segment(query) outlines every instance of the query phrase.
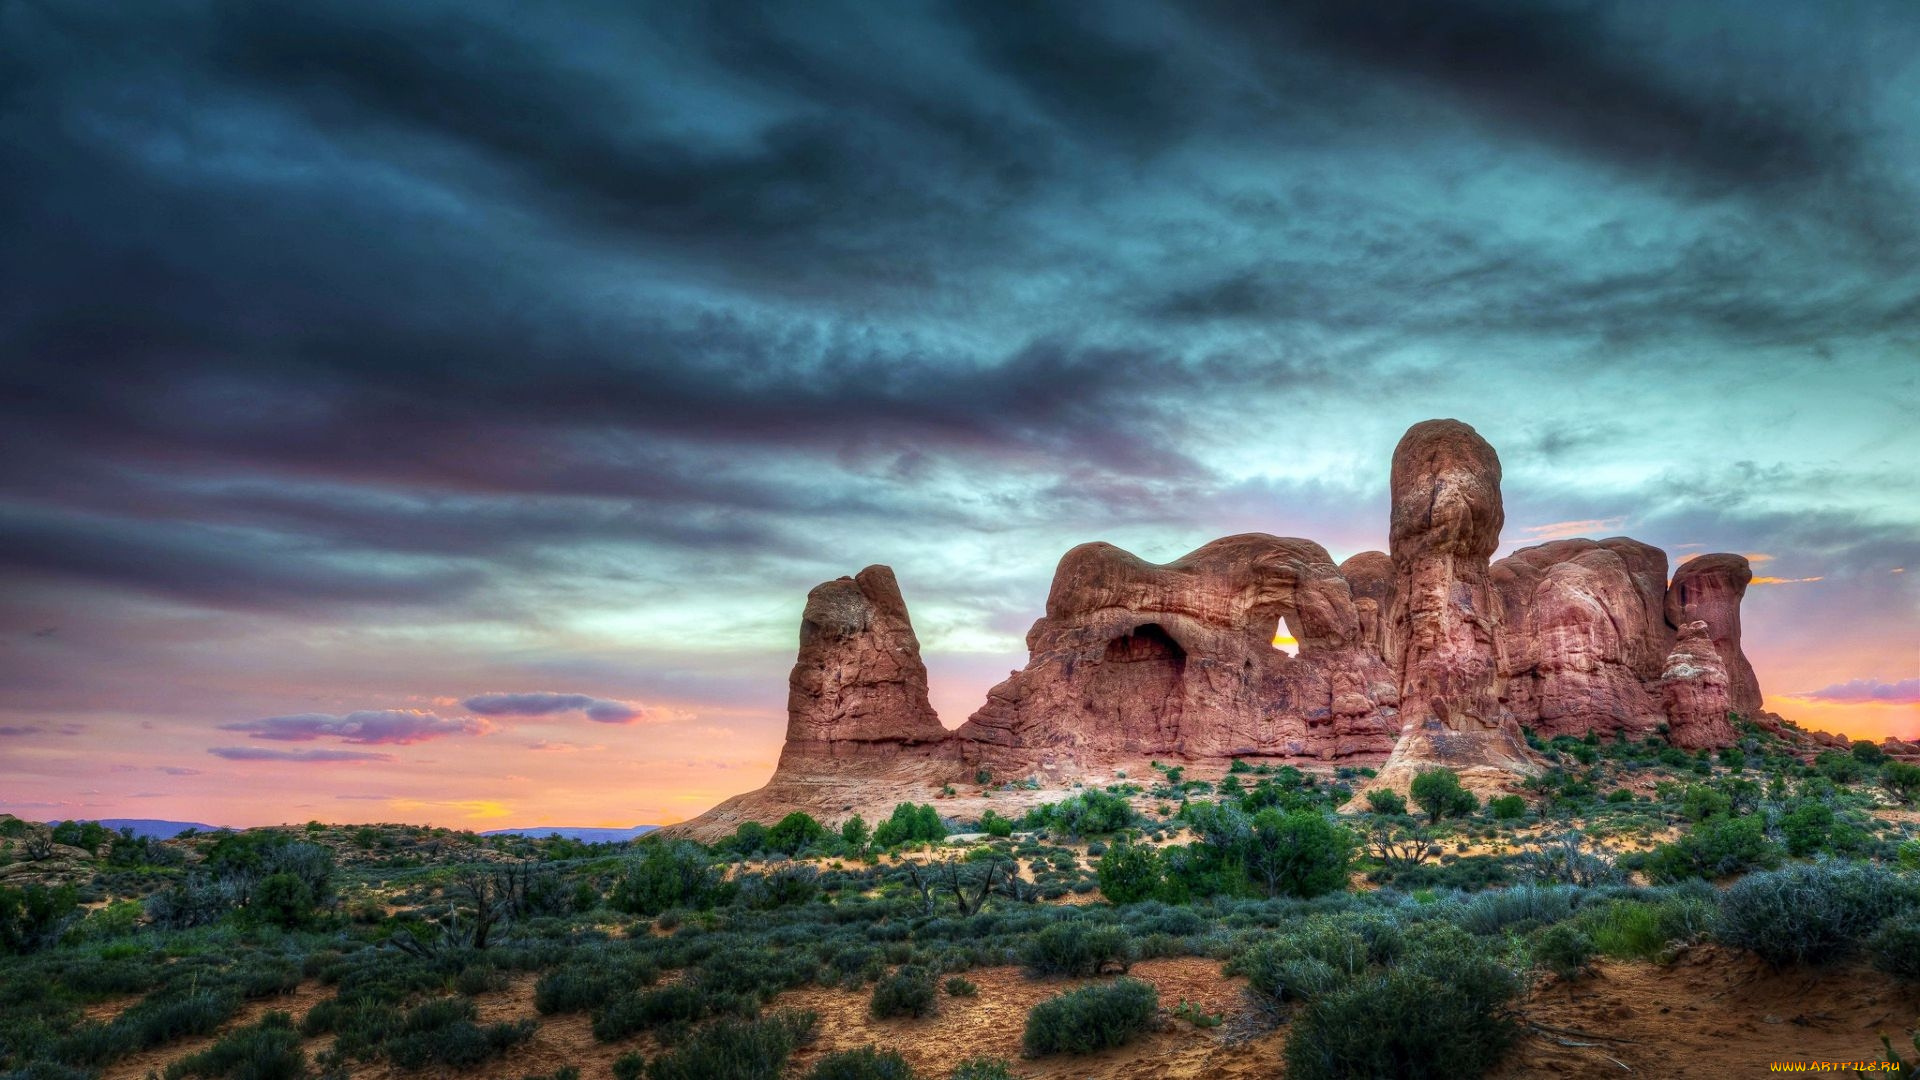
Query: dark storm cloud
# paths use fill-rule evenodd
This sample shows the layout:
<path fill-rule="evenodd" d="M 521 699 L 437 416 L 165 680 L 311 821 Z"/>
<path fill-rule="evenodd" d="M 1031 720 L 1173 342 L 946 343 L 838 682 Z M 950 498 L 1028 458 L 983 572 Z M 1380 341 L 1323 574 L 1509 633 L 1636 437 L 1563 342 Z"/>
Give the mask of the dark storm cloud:
<path fill-rule="evenodd" d="M 596 722 L 611 724 L 630 724 L 646 718 L 646 710 L 639 705 L 578 694 L 533 692 L 529 693 L 489 693 L 468 698 L 463 703 L 468 710 L 486 716 L 539 717 L 577 711 Z"/>
<path fill-rule="evenodd" d="M 1796 347 L 1917 332 L 1920 290 L 1895 273 L 1857 285 L 1862 258 L 1897 262 L 1912 249 L 1891 223 L 1869 248 L 1821 227 L 1825 205 L 1879 199 L 1864 109 L 1869 28 L 1898 43 L 1912 21 L 1841 12 L 1801 45 L 1734 4 L 1664 17 L 1665 7 L 1312 1 L 1287 5 L 810 7 L 605 5 L 562 14 L 505 5 L 364 3 L 12 8 L 0 22 L 0 153 L 9 189 L 0 207 L 0 571 L 231 608 L 380 604 L 516 612 L 493 593 L 599 547 L 640 548 L 669 577 L 677 559 L 803 559 L 821 522 L 921 523 L 988 533 L 1012 520 L 1249 519 L 1281 503 L 1224 472 L 1238 446 L 1325 414 L 1418 405 L 1448 377 L 1384 362 L 1393 349 L 1483 337 L 1632 346 L 1673 337 Z M 1725 227 L 1598 229 L 1556 243 L 1559 221 L 1528 231 L 1460 218 L 1456 177 L 1539 147 L 1579 185 L 1648 177 L 1656 212 L 1708 208 Z M 1387 147 L 1420 179 L 1415 189 L 1361 190 L 1374 161 L 1344 170 L 1339 155 Z M 1543 455 L 1599 452 L 1609 435 L 1549 427 L 1535 441 Z M 1332 488 L 1307 500 L 1323 518 L 1340 502 Z"/>
<path fill-rule="evenodd" d="M 1718 83 L 1660 53 L 1654 34 L 1694 20 L 1723 21 L 1720 38 L 1738 37 L 1752 13 L 1733 5 L 1704 5 L 1687 12 L 1668 5 L 1467 0 L 1439 5 L 1412 0 L 1298 0 L 1278 5 L 1233 1 L 1218 5 L 1221 28 L 1276 51 L 1303 48 L 1329 51 L 1390 79 L 1412 80 L 1535 137 L 1566 143 L 1629 168 L 1679 167 L 1715 185 L 1745 185 L 1803 178 L 1851 166 L 1856 149 L 1850 128 L 1858 75 L 1840 63 L 1819 63 L 1784 72 L 1773 62 L 1732 47 L 1713 53 L 1723 72 Z"/>

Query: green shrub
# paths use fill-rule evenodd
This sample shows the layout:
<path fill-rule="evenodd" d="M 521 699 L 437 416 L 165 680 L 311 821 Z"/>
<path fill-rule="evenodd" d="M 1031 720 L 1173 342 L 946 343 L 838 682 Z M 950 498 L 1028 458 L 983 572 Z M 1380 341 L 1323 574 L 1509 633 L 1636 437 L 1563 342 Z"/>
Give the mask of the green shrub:
<path fill-rule="evenodd" d="M 1920 922 L 1912 919 L 1888 919 L 1864 944 L 1875 968 L 1885 973 L 1909 982 L 1920 982 Z"/>
<path fill-rule="evenodd" d="M 35 883 L 19 889 L 0 886 L 0 955 L 30 953 L 55 945 L 70 926 L 80 918 L 77 891 L 71 886 L 48 888 Z"/>
<path fill-rule="evenodd" d="M 871 830 L 867 822 L 859 815 L 855 814 L 842 823 L 840 832 L 843 842 L 857 854 L 865 850 L 871 838 Z"/>
<path fill-rule="evenodd" d="M 948 978 L 943 985 L 945 990 L 950 996 L 961 997 L 973 997 L 977 995 L 978 989 L 977 985 L 964 977 L 956 975 Z"/>
<path fill-rule="evenodd" d="M 1394 790 L 1383 788 L 1368 791 L 1367 798 L 1370 810 L 1378 814 L 1399 816 L 1407 813 L 1408 807 L 1406 799 Z"/>
<path fill-rule="evenodd" d="M 1288 812 L 1269 807 L 1252 815 L 1249 834 L 1242 850 L 1247 874 L 1264 888 L 1268 896 L 1285 895 L 1309 898 L 1346 887 L 1353 844 L 1352 835 L 1319 811 L 1305 809 Z"/>
<path fill-rule="evenodd" d="M 1318 915 L 1304 919 L 1245 949 L 1227 965 L 1227 973 L 1247 976 L 1252 989 L 1277 1003 L 1306 1000 L 1341 986 L 1372 965 L 1386 965 L 1401 953 L 1405 938 L 1398 923 L 1388 914 Z"/>
<path fill-rule="evenodd" d="M 1656 882 L 1672 882 L 1694 877 L 1716 879 L 1751 870 L 1771 868 L 1779 864 L 1782 855 L 1779 847 L 1767 839 L 1763 822 L 1755 815 L 1735 818 L 1717 817 L 1703 822 L 1675 842 L 1660 845 L 1646 854 L 1642 864 L 1649 877 Z"/>
<path fill-rule="evenodd" d="M 1121 972 L 1129 970 L 1133 958 L 1132 945 L 1124 927 L 1096 925 L 1083 920 L 1073 919 L 1053 922 L 1028 940 L 1022 950 L 1022 958 L 1029 973 L 1037 975 L 1095 976 L 1111 967 Z"/>
<path fill-rule="evenodd" d="M 820 1060 L 808 1075 L 809 1080 L 914 1080 L 915 1074 L 904 1058 L 894 1051 L 880 1051 L 870 1044 L 859 1048 L 831 1054 Z"/>
<path fill-rule="evenodd" d="M 649 1080 L 779 1080 L 794 1049 L 811 1041 L 817 1020 L 813 1013 L 783 1012 L 762 1020 L 723 1019 L 697 1030 L 681 1044 L 651 1061 L 648 1071 Z"/>
<path fill-rule="evenodd" d="M 880 980 L 876 985 L 870 1001 L 870 1013 L 877 1018 L 890 1018 L 904 1016 L 919 1018 L 932 1014 L 936 1007 L 936 991 L 933 976 L 924 968 L 907 966 Z"/>
<path fill-rule="evenodd" d="M 990 808 L 983 815 L 980 822 L 980 830 L 992 837 L 1001 838 L 1010 837 L 1015 825 L 1014 821 L 999 814 Z"/>
<path fill-rule="evenodd" d="M 614 1080 L 644 1080 L 646 1068 L 646 1059 L 639 1051 L 627 1051 L 613 1061 L 611 1069 Z"/>
<path fill-rule="evenodd" d="M 1897 762 L 1889 762 L 1881 768 L 1880 782 L 1883 789 L 1898 802 L 1904 805 L 1911 805 L 1920 799 L 1920 765 Z"/>
<path fill-rule="evenodd" d="M 1731 810 L 1731 799 L 1721 791 L 1702 785 L 1691 785 L 1685 790 L 1681 802 L 1681 813 L 1688 821 L 1699 822 L 1714 817 L 1727 815 Z"/>
<path fill-rule="evenodd" d="M 934 807 L 930 805 L 918 805 L 909 802 L 897 804 L 889 818 L 876 827 L 873 834 L 873 841 L 878 847 L 885 848 L 907 843 L 936 842 L 945 838 L 947 831 Z"/>
<path fill-rule="evenodd" d="M 1749 875 L 1726 890 L 1721 901 L 1719 936 L 1724 943 L 1751 950 L 1776 968 L 1794 964 L 1818 964 L 1844 957 L 1886 919 L 1906 916 L 1917 902 L 1913 884 L 1886 870 L 1867 865 L 1822 862 Z"/>
<path fill-rule="evenodd" d="M 1087 1053 L 1120 1045 L 1152 1026 L 1158 1011 L 1157 991 L 1148 983 L 1124 977 L 1111 982 L 1087 986 L 1038 1003 L 1029 1012 L 1022 1041 L 1028 1055 L 1036 1057 L 1054 1053 Z"/>
<path fill-rule="evenodd" d="M 1488 947 L 1454 926 L 1422 924 L 1409 933 L 1407 953 L 1398 965 L 1359 976 L 1348 984 L 1308 1000 L 1297 1014 L 1285 1050 L 1289 1080 L 1360 1080 L 1386 1076 L 1416 1080 L 1481 1076 L 1497 1062 L 1518 1031 L 1509 1009 L 1521 990 L 1519 979 L 1495 959 Z"/>
<path fill-rule="evenodd" d="M 230 1032 L 209 1048 L 173 1063 L 165 1069 L 166 1080 L 180 1080 L 185 1077 L 230 1078 L 237 1080 L 303 1080 L 307 1075 L 307 1057 L 288 1014 L 275 1011 L 268 1013 L 257 1023 Z"/>
<path fill-rule="evenodd" d="M 1436 824 L 1445 817 L 1458 817 L 1470 813 L 1478 807 L 1478 799 L 1461 785 L 1458 773 L 1445 768 L 1420 769 L 1409 787 L 1413 799 L 1429 817 L 1430 823 Z"/>
<path fill-rule="evenodd" d="M 719 878 L 706 853 L 696 844 L 683 841 L 676 843 L 655 842 L 642 845 L 643 850 L 628 861 L 608 897 L 609 906 L 628 914 L 656 916 L 671 908 L 683 907 L 704 908 L 712 905 Z"/>
<path fill-rule="evenodd" d="M 474 1023 L 475 1009 L 472 1000 L 461 997 L 430 1000 L 408 1011 L 401 1019 L 397 1031 L 384 1040 L 382 1048 L 393 1064 L 404 1069 L 419 1069 L 433 1064 L 458 1069 L 472 1069 L 531 1037 L 537 1026 L 535 1021 L 501 1022 L 482 1027 Z"/>
<path fill-rule="evenodd" d="M 1592 939 L 1575 924 L 1563 922 L 1546 927 L 1534 939 L 1532 954 L 1535 962 L 1563 979 L 1574 979 L 1588 972 L 1597 949 Z"/>
<path fill-rule="evenodd" d="M 1524 816 L 1527 808 L 1525 799 L 1521 795 L 1510 794 L 1489 799 L 1487 806 L 1495 820 L 1508 821 L 1518 820 Z"/>
<path fill-rule="evenodd" d="M 1660 961 L 1670 958 L 1674 945 L 1691 943 L 1712 934 L 1718 918 L 1717 896 L 1707 886 L 1698 886 L 1700 892 L 1680 892 L 1652 902 L 1636 900 L 1617 900 L 1583 909 L 1576 918 L 1579 928 L 1592 941 L 1596 952 L 1614 959 Z"/>
<path fill-rule="evenodd" d="M 794 811 L 786 816 L 769 831 L 767 839 L 767 850 L 793 855 L 825 838 L 828 832 L 814 818 L 804 812 Z"/>
<path fill-rule="evenodd" d="M 595 1038 L 604 1042 L 618 1040 L 638 1032 L 674 1022 L 689 1022 L 699 1019 L 705 1009 L 705 1003 L 699 990 L 685 982 L 615 998 L 593 1017 L 592 1030 Z"/>
<path fill-rule="evenodd" d="M 1115 904 L 1131 904 L 1145 900 L 1157 893 L 1162 879 L 1158 855 L 1151 846 L 1121 843 L 1108 848 L 1100 857 L 1097 871 L 1100 889 L 1107 900 Z"/>
<path fill-rule="evenodd" d="M 1788 853 L 1796 857 L 1805 857 L 1827 847 L 1835 824 L 1834 810 L 1825 803 L 1817 800 L 1804 799 L 1794 801 L 1779 820 L 1780 831 L 1786 842 Z"/>

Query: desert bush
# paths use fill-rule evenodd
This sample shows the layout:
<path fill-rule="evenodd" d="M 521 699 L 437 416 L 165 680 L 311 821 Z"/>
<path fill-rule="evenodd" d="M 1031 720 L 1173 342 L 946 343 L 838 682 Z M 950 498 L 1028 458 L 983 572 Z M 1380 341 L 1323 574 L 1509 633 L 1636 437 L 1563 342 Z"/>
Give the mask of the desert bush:
<path fill-rule="evenodd" d="M 629 860 L 608 897 L 608 904 L 616 910 L 629 914 L 657 916 L 671 908 L 706 908 L 712 905 L 720 878 L 705 852 L 695 844 L 685 841 L 677 843 L 658 842 L 644 845 L 641 853 Z"/>
<path fill-rule="evenodd" d="M 475 1009 L 472 1001 L 461 996 L 428 1000 L 405 1013 L 394 1032 L 382 1042 L 381 1049 L 398 1068 L 417 1069 L 433 1064 L 463 1070 L 472 1069 L 531 1037 L 538 1024 L 531 1020 L 490 1024 L 483 1028 L 474 1022 Z"/>
<path fill-rule="evenodd" d="M 1397 816 L 1405 815 L 1409 809 L 1406 799 L 1397 792 L 1390 789 L 1381 788 L 1368 792 L 1367 798 L 1370 810 L 1378 814 Z"/>
<path fill-rule="evenodd" d="M 768 831 L 766 844 L 767 850 L 793 855 L 827 837 L 827 830 L 810 815 L 799 810 L 788 814 Z"/>
<path fill-rule="evenodd" d="M 1148 983 L 1124 977 L 1111 982 L 1087 986 L 1038 1003 L 1029 1011 L 1022 1043 L 1030 1057 L 1056 1053 L 1087 1053 L 1120 1045 L 1152 1025 L 1158 1012 L 1157 991 Z"/>
<path fill-rule="evenodd" d="M 1577 926 L 1592 942 L 1597 953 L 1617 959 L 1663 961 L 1670 957 L 1674 946 L 1692 943 L 1711 934 L 1718 917 L 1717 897 L 1704 885 L 1699 892 L 1680 892 L 1652 902 L 1624 899 L 1587 907 L 1577 915 Z"/>
<path fill-rule="evenodd" d="M 649 1080 L 779 1080 L 794 1049 L 812 1040 L 817 1020 L 814 1014 L 787 1011 L 759 1020 L 723 1019 L 695 1031 L 682 1044 L 652 1060 L 648 1069 Z"/>
<path fill-rule="evenodd" d="M 180 1080 L 185 1077 L 230 1078 L 237 1080 L 303 1080 L 308 1074 L 306 1053 L 287 1013 L 275 1011 L 266 1014 L 259 1022 L 230 1032 L 208 1049 L 174 1062 L 165 1069 L 166 1080 Z"/>
<path fill-rule="evenodd" d="M 1534 962 L 1563 979 L 1574 979 L 1588 972 L 1597 950 L 1593 941 L 1580 927 L 1570 922 L 1563 922 L 1544 928 L 1535 938 L 1531 949 Z"/>
<path fill-rule="evenodd" d="M 646 1069 L 646 1059 L 639 1051 L 626 1051 L 613 1061 L 611 1069 L 614 1080 L 644 1080 Z"/>
<path fill-rule="evenodd" d="M 592 1030 L 595 1038 L 601 1041 L 615 1041 L 638 1032 L 674 1022 L 689 1022 L 699 1019 L 706 1009 L 706 1003 L 699 990 L 685 982 L 669 986 L 613 998 L 593 1017 Z"/>
<path fill-rule="evenodd" d="M 1521 818 L 1526 814 L 1527 805 L 1524 797 L 1514 794 L 1509 794 L 1490 799 L 1487 804 L 1488 809 L 1496 820 L 1513 821 Z"/>
<path fill-rule="evenodd" d="M 904 1058 L 894 1051 L 880 1051 L 870 1044 L 859 1048 L 831 1054 L 820 1060 L 808 1075 L 809 1080 L 914 1080 L 915 1074 Z"/>
<path fill-rule="evenodd" d="M 982 816 L 980 823 L 980 830 L 990 836 L 998 838 L 1010 837 L 1015 825 L 1014 821 L 999 814 L 992 809 L 988 809 Z"/>
<path fill-rule="evenodd" d="M 1719 936 L 1724 943 L 1751 950 L 1775 967 L 1827 962 L 1847 955 L 1884 920 L 1909 913 L 1916 904 L 1915 886 L 1894 873 L 1870 865 L 1823 862 L 1748 875 L 1722 895 Z"/>
<path fill-rule="evenodd" d="M 1106 899 L 1115 904 L 1131 904 L 1148 899 L 1159 889 L 1161 873 L 1158 855 L 1151 846 L 1120 843 L 1106 849 L 1098 864 L 1099 887 Z"/>
<path fill-rule="evenodd" d="M 1029 939 L 1022 949 L 1022 959 L 1029 973 L 1036 975 L 1094 976 L 1112 967 L 1123 973 L 1130 968 L 1133 957 L 1131 943 L 1123 927 L 1095 925 L 1082 919 L 1055 921 Z"/>
<path fill-rule="evenodd" d="M 950 996 L 961 997 L 975 997 L 978 992 L 978 985 L 965 978 L 957 975 L 948 978 L 944 983 L 944 989 Z"/>
<path fill-rule="evenodd" d="M 1308 1000 L 1297 1013 L 1285 1051 L 1289 1077 L 1295 1080 L 1358 1080 L 1378 1077 L 1447 1078 L 1480 1076 L 1498 1061 L 1518 1030 L 1509 1010 L 1520 989 L 1519 979 L 1495 958 L 1490 948 L 1457 928 L 1443 924 L 1423 924 L 1409 929 L 1407 952 L 1394 967 L 1373 970 L 1336 989 Z"/>
<path fill-rule="evenodd" d="M 1920 982 L 1920 920 L 1895 918 L 1887 920 L 1864 944 L 1875 968 L 1894 977 L 1911 982 Z"/>
<path fill-rule="evenodd" d="M 1904 805 L 1911 805 L 1920 799 L 1920 765 L 1897 762 L 1889 762 L 1881 768 L 1880 782 L 1883 789 L 1898 802 Z"/>
<path fill-rule="evenodd" d="M 1736 818 L 1718 817 L 1702 822 L 1677 841 L 1660 845 L 1646 854 L 1640 862 L 1650 879 L 1656 882 L 1675 882 L 1694 877 L 1716 879 L 1756 869 L 1768 869 L 1779 865 L 1782 853 L 1766 836 L 1764 825 L 1757 815 Z"/>
<path fill-rule="evenodd" d="M 35 883 L 19 889 L 0 886 L 0 955 L 32 953 L 54 945 L 81 916 L 77 906 L 77 891 L 71 886 L 48 888 Z"/>
<path fill-rule="evenodd" d="M 876 985 L 870 1001 L 870 1013 L 877 1018 L 889 1018 L 902 1016 L 923 1017 L 934 1012 L 936 1005 L 936 990 L 932 974 L 923 968 L 907 966 L 881 979 Z"/>
<path fill-rule="evenodd" d="M 1461 785 L 1458 773 L 1442 767 L 1418 771 L 1410 786 L 1411 797 L 1428 816 L 1430 823 L 1436 824 L 1444 818 L 1464 816 L 1479 807 L 1478 799 Z"/>

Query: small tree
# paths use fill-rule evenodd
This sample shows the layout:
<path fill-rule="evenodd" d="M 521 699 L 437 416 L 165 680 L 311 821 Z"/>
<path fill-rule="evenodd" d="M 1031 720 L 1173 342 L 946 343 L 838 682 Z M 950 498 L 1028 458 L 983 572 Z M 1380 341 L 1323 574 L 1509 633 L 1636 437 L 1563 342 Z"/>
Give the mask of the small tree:
<path fill-rule="evenodd" d="M 1458 817 L 1470 813 L 1478 807 L 1478 799 L 1461 785 L 1458 774 L 1451 769 L 1436 768 L 1420 770 L 1416 775 L 1410 789 L 1413 800 L 1428 814 L 1431 825 L 1447 817 Z"/>
<path fill-rule="evenodd" d="M 855 814 L 847 819 L 841 826 L 840 833 L 842 839 L 855 854 L 864 852 L 871 838 L 871 828 L 861 815 Z"/>
<path fill-rule="evenodd" d="M 654 843 L 645 845 L 641 854 L 630 861 L 608 897 L 609 906 L 626 913 L 652 916 L 676 906 L 704 907 L 712 903 L 712 892 L 718 886 L 718 875 L 699 845 L 684 841 L 677 843 Z"/>
<path fill-rule="evenodd" d="M 1103 895 L 1113 904 L 1129 904 L 1147 899 L 1157 891 L 1161 878 L 1161 868 L 1157 853 L 1150 846 L 1120 843 L 1112 846 L 1101 856 L 1098 866 L 1098 878 Z"/>
<path fill-rule="evenodd" d="M 1245 857 L 1248 874 L 1264 888 L 1268 896 L 1283 894 L 1310 898 L 1344 887 L 1353 844 L 1349 833 L 1318 812 L 1304 809 L 1288 813 L 1269 807 L 1251 818 L 1251 835 Z"/>
<path fill-rule="evenodd" d="M 1880 777 L 1881 785 L 1891 796 L 1903 805 L 1911 805 L 1920 799 L 1920 766 L 1898 762 L 1889 762 L 1883 766 Z"/>
<path fill-rule="evenodd" d="M 1378 814 L 1398 816 L 1407 814 L 1407 800 L 1397 792 L 1390 789 L 1380 788 L 1368 792 L 1367 799 L 1371 811 Z"/>
<path fill-rule="evenodd" d="M 814 818 L 804 812 L 796 811 L 787 815 L 769 831 L 767 838 L 767 849 L 790 855 L 795 854 L 825 837 L 826 831 Z"/>

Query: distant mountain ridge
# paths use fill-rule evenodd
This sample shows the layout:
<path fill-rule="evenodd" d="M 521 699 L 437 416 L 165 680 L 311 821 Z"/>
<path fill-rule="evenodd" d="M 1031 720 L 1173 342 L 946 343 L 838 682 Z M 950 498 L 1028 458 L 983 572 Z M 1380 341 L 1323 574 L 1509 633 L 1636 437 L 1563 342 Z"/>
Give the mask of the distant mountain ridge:
<path fill-rule="evenodd" d="M 96 820 L 104 827 L 115 830 L 125 827 L 132 828 L 136 837 L 154 839 L 171 839 L 188 830 L 207 832 L 218 831 L 225 827 L 196 822 L 176 821 L 161 819 L 115 818 L 74 820 Z M 60 824 L 59 820 L 46 822 L 50 826 Z"/>
<path fill-rule="evenodd" d="M 520 835 L 532 838 L 542 838 L 555 835 L 587 843 L 613 843 L 631 841 L 660 827 L 653 825 L 638 825 L 625 828 L 611 828 L 548 826 L 501 829 L 484 831 L 481 836 L 497 836 Z"/>

